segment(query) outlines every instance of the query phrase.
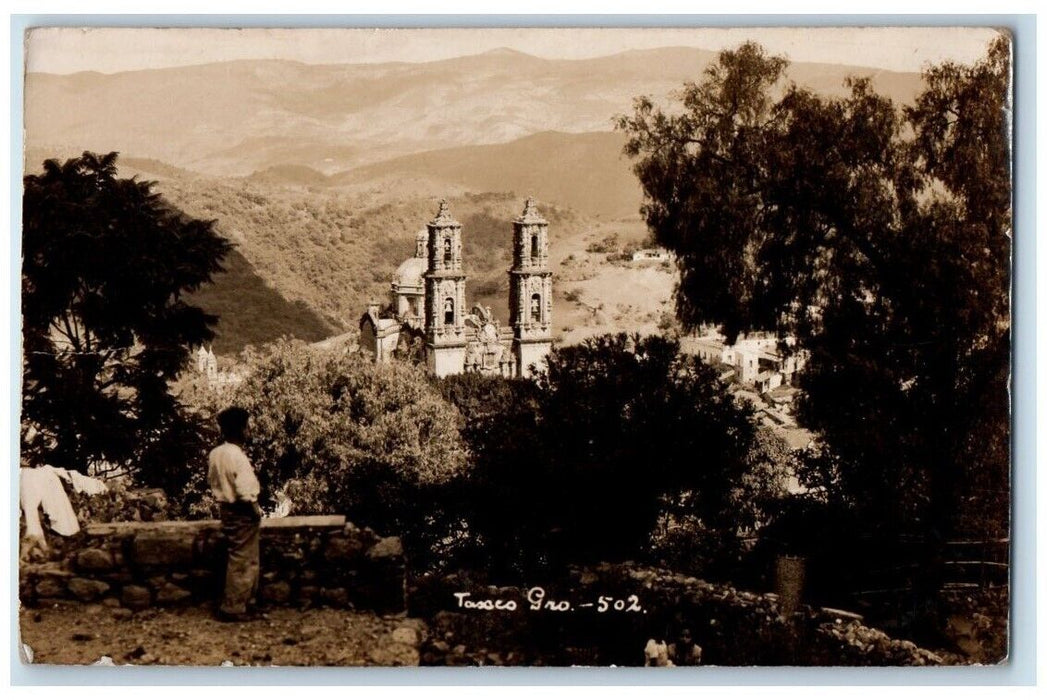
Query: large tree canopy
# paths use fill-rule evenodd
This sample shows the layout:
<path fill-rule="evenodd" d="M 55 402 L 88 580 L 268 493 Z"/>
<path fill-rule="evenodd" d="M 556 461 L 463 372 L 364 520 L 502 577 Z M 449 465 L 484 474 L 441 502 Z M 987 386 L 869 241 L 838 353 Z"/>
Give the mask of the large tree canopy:
<path fill-rule="evenodd" d="M 545 392 L 542 430 L 549 432 L 550 462 L 557 464 L 547 498 L 561 501 L 559 526 L 578 541 L 576 549 L 594 554 L 640 551 L 666 502 L 675 503 L 686 494 L 690 512 L 701 518 L 709 529 L 732 533 L 738 526 L 732 494 L 747 471 L 757 431 L 750 411 L 738 406 L 712 370 L 693 357 L 680 353 L 677 342 L 657 336 L 639 338 L 620 334 L 591 338 L 579 345 L 556 349 L 548 358 L 548 368 L 539 378 Z"/>
<path fill-rule="evenodd" d="M 44 162 L 43 173 L 24 178 L 22 296 L 24 369 L 22 402 L 23 420 L 37 430 L 37 440 L 25 446 L 54 464 L 81 470 L 100 460 L 125 466 L 138 462 L 147 481 L 166 484 L 165 467 L 156 460 L 177 460 L 190 432 L 167 385 L 184 366 L 190 347 L 211 339 L 215 318 L 182 300 L 185 294 L 197 289 L 215 273 L 231 245 L 214 231 L 212 222 L 191 219 L 166 204 L 150 183 L 117 178 L 116 153 L 101 156 L 87 152 L 77 159 Z"/>
<path fill-rule="evenodd" d="M 810 357 L 802 382 L 801 417 L 820 433 L 832 454 L 815 480 L 863 514 L 862 521 L 878 531 L 902 530 L 937 539 L 957 530 L 999 533 L 1007 530 L 1010 225 L 1009 42 L 1002 36 L 976 66 L 947 64 L 927 70 L 924 90 L 912 107 L 901 110 L 874 91 L 868 79 L 851 78 L 846 98 L 825 98 L 785 82 L 787 63 L 751 43 L 723 52 L 698 83 L 686 84 L 675 107 L 664 111 L 645 98 L 637 100 L 634 114 L 618 119 L 646 196 L 643 213 L 658 241 L 676 253 L 681 267 L 676 309 L 686 327 L 719 323 L 730 337 L 756 328 L 793 336 Z"/>
<path fill-rule="evenodd" d="M 590 338 L 578 345 L 555 348 L 537 381 L 537 391 L 523 384 L 487 388 L 488 382 L 465 379 L 445 381 L 445 391 L 467 416 L 465 433 L 476 457 L 474 524 L 494 544 L 509 543 L 523 554 L 514 559 L 545 560 L 549 563 L 633 559 L 647 555 L 652 530 L 666 512 L 691 516 L 729 548 L 740 528 L 753 526 L 753 514 L 739 503 L 739 497 L 751 493 L 747 479 L 766 467 L 770 474 L 774 457 L 759 445 L 758 428 L 750 408 L 737 405 L 714 371 L 693 357 L 681 353 L 677 342 L 661 337 L 631 337 L 621 334 Z"/>

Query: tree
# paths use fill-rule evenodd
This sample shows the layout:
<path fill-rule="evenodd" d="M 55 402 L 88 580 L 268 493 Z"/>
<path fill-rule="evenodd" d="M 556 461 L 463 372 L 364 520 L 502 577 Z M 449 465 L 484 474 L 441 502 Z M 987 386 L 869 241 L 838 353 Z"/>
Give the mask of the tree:
<path fill-rule="evenodd" d="M 913 106 L 900 111 L 862 78 L 849 79 L 850 95 L 830 100 L 784 82 L 787 63 L 751 43 L 721 54 L 699 83 L 686 84 L 680 96 L 682 109 L 666 113 L 641 97 L 633 115 L 618 119 L 646 196 L 642 212 L 659 242 L 677 253 L 681 276 L 676 311 L 687 328 L 705 323 L 722 324 L 728 337 L 758 328 L 792 336 L 811 356 L 801 380 L 800 418 L 820 434 L 832 457 L 823 460 L 822 484 L 858 512 L 868 534 L 890 538 L 908 534 L 938 543 L 951 534 L 986 527 L 970 518 L 972 503 L 993 504 L 992 527 L 980 534 L 997 534 L 1007 524 L 1010 193 L 1008 118 L 1010 73 L 1008 40 L 1003 36 L 992 44 L 987 57 L 973 66 L 946 64 L 925 72 L 925 88 Z M 971 501 L 983 488 L 992 496 Z"/>
<path fill-rule="evenodd" d="M 785 459 L 781 443 L 756 427 L 750 408 L 738 405 L 710 368 L 680 352 L 676 340 L 620 334 L 590 338 L 580 345 L 558 348 L 549 356 L 547 368 L 533 380 L 463 375 L 438 380 L 445 398 L 457 406 L 465 421 L 460 433 L 469 447 L 472 466 L 468 481 L 462 484 L 463 508 L 475 548 L 473 556 L 490 575 L 529 580 L 561 573 L 564 564 L 605 560 L 651 560 L 651 533 L 669 519 L 686 520 L 690 533 L 703 537 L 702 563 L 689 556 L 688 567 L 715 560 L 727 552 L 737 554 L 738 535 L 765 522 L 773 501 L 781 497 Z"/>
<path fill-rule="evenodd" d="M 925 219 L 940 219 L 939 233 L 952 256 L 951 264 L 941 270 L 938 282 L 956 295 L 944 300 L 943 333 L 959 335 L 959 343 L 952 347 L 955 386 L 948 384 L 941 391 L 946 401 L 951 393 L 956 411 L 944 419 L 957 421 L 953 427 L 945 426 L 961 478 L 946 492 L 957 505 L 956 527 L 961 533 L 1005 538 L 1009 531 L 1010 494 L 1009 441 L 1011 225 L 1012 219 L 1010 61 L 1011 43 L 1002 35 L 990 45 L 987 57 L 970 67 L 949 63 L 931 68 L 925 75 L 927 87 L 914 106 L 904 110 L 915 134 L 909 155 L 923 178 L 918 184 L 927 188 L 943 182 L 947 194 L 937 208 L 931 208 Z"/>
<path fill-rule="evenodd" d="M 85 471 L 94 463 L 107 462 L 137 470 L 147 483 L 166 485 L 185 467 L 192 431 L 176 400 L 168 393 L 168 384 L 184 367 L 190 348 L 211 339 L 215 318 L 185 302 L 184 296 L 209 281 L 232 246 L 214 231 L 213 222 L 192 219 L 167 204 L 153 189 L 155 183 L 117 178 L 116 152 L 103 156 L 85 152 L 79 159 L 44 162 L 43 173 L 24 177 L 22 296 L 23 330 L 23 421 L 39 432 L 24 448 L 57 465 Z"/>
<path fill-rule="evenodd" d="M 743 488 L 757 441 L 757 429 L 750 409 L 738 405 L 711 369 L 693 357 L 680 353 L 677 341 L 656 336 L 640 338 L 619 334 L 587 339 L 583 344 L 555 349 L 549 356 L 547 369 L 538 377 L 542 394 L 539 430 L 544 450 L 531 478 L 539 489 L 532 506 L 541 510 L 548 530 L 555 536 L 547 546 L 570 561 L 638 558 L 647 553 L 651 532 L 666 509 L 695 518 L 728 548 L 743 524 L 734 496 Z"/>
<path fill-rule="evenodd" d="M 554 471 L 545 461 L 546 449 L 540 425 L 541 415 L 540 391 L 534 381 L 469 373 L 436 380 L 444 399 L 456 406 L 463 419 L 460 435 L 469 449 L 471 465 L 469 478 L 456 487 L 457 509 L 468 523 L 469 540 L 460 553 L 460 560 L 477 570 L 486 570 L 494 579 L 519 578 L 541 569 L 547 558 L 546 541 L 546 506 L 550 487 L 545 477 Z"/>

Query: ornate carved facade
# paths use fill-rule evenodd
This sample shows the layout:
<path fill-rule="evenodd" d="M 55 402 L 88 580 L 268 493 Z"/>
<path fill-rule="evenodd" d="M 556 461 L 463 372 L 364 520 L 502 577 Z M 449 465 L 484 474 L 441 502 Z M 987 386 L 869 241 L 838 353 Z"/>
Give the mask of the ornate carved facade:
<path fill-rule="evenodd" d="M 462 255 L 462 228 L 442 201 L 435 217 L 416 238 L 415 254 L 399 266 L 391 284 L 391 311 L 382 315 L 377 304 L 370 305 L 360 322 L 361 346 L 373 354 L 377 362 L 388 362 L 398 355 L 420 359 L 437 377 L 472 371 L 509 377 L 530 376 L 533 367 L 541 365 L 552 346 L 552 274 L 548 266 L 548 223 L 539 213 L 529 198 L 522 214 L 513 221 L 513 267 L 509 270 L 510 292 L 510 327 L 502 328 L 488 307 L 476 306 L 466 313 L 465 276 Z"/>

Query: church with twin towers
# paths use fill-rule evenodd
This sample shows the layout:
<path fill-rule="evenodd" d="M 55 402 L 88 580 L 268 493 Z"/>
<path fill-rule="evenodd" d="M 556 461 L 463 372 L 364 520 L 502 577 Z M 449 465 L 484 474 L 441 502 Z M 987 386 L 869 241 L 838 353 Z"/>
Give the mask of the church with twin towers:
<path fill-rule="evenodd" d="M 532 198 L 528 199 L 521 214 L 512 221 L 512 266 L 509 270 L 509 328 L 501 327 L 488 307 L 474 306 L 469 311 L 466 301 L 466 277 L 462 252 L 462 225 L 451 216 L 445 201 L 441 201 L 437 214 L 416 237 L 414 256 L 404 261 L 395 272 L 390 289 L 391 303 L 384 311 L 381 303 L 372 302 L 360 320 L 360 345 L 378 364 L 408 357 L 423 362 L 438 377 L 471 372 L 508 377 L 529 377 L 542 366 L 552 346 L 552 273 L 549 266 L 548 222 L 539 213 Z"/>

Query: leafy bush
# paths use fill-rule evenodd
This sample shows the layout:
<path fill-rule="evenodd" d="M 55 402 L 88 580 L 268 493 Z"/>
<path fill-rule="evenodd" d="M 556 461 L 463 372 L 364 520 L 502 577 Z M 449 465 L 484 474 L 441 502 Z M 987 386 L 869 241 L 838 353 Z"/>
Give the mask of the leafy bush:
<path fill-rule="evenodd" d="M 259 352 L 245 354 L 246 378 L 228 396 L 215 398 L 208 410 L 215 412 L 225 403 L 243 406 L 252 415 L 247 451 L 263 485 L 263 498 L 270 506 L 279 490 L 291 499 L 293 514 L 344 513 L 350 520 L 387 534 L 399 534 L 423 556 L 428 546 L 447 535 L 434 520 L 426 500 L 467 471 L 467 452 L 458 434 L 460 417 L 455 408 L 442 400 L 419 368 L 403 363 L 377 365 L 362 355 L 318 349 L 286 339 Z"/>
<path fill-rule="evenodd" d="M 664 333 L 671 334 L 675 333 L 679 334 L 681 330 L 680 325 L 676 319 L 675 315 L 668 312 L 662 312 L 659 317 L 658 321 L 657 328 Z"/>
<path fill-rule="evenodd" d="M 589 339 L 582 345 L 557 349 L 550 355 L 548 370 L 532 381 L 467 374 L 433 380 L 408 363 L 376 365 L 367 358 L 286 341 L 245 357 L 245 382 L 224 393 L 199 391 L 195 397 L 210 413 L 235 402 L 253 414 L 248 449 L 270 503 L 278 491 L 291 500 L 293 514 L 342 512 L 357 523 L 404 536 L 415 572 L 431 567 L 482 568 L 495 577 L 520 579 L 562 571 L 565 565 L 598 560 L 684 559 L 704 569 L 737 555 L 742 539 L 770 520 L 782 492 L 789 452 L 780 441 L 756 427 L 750 409 L 737 406 L 713 371 L 680 351 L 677 342 L 659 337 L 640 338 L 621 335 Z M 207 499 L 187 500 L 189 512 L 206 514 Z M 191 488 L 206 493 L 203 469 Z M 675 522 L 667 540 L 657 527 Z"/>
<path fill-rule="evenodd" d="M 108 488 L 106 492 L 90 495 L 78 492 L 63 482 L 68 497 L 80 524 L 126 521 L 136 521 L 147 522 L 168 520 L 175 516 L 174 509 L 161 489 L 133 489 L 127 479 L 112 479 L 105 482 Z"/>

